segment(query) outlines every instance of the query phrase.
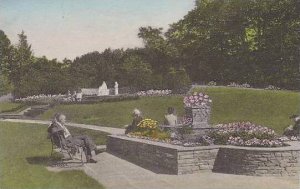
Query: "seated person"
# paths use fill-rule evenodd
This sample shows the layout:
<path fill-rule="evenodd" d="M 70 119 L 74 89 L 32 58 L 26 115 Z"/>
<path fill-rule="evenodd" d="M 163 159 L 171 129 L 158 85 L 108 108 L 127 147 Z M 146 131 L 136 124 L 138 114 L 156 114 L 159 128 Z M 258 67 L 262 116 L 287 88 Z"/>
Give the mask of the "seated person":
<path fill-rule="evenodd" d="M 143 119 L 141 113 L 141 111 L 135 108 L 136 109 L 134 109 L 132 114 L 133 118 L 132 124 L 127 127 L 125 131 L 125 134 L 127 134 L 136 130 L 137 126 Z"/>
<path fill-rule="evenodd" d="M 92 158 L 91 150 L 92 151 L 96 149 L 96 145 L 94 143 L 89 137 L 84 135 L 78 136 L 72 136 L 68 129 L 65 127 L 66 117 L 65 115 L 58 113 L 57 113 L 54 118 L 54 119 L 48 128 L 48 134 L 50 135 L 55 133 L 56 132 L 57 132 L 62 135 L 62 136 L 65 140 L 61 141 L 66 144 L 62 144 L 65 145 L 69 147 L 81 146 L 85 148 L 86 150 L 86 155 L 87 163 L 97 163 L 97 161 L 93 159 Z"/>
<path fill-rule="evenodd" d="M 169 114 L 165 115 L 165 119 L 164 123 L 165 125 L 176 126 L 177 124 L 177 116 L 175 114 L 175 109 L 173 107 L 169 107 L 167 111 L 168 113 Z"/>
<path fill-rule="evenodd" d="M 300 138 L 300 115 L 293 115 L 289 118 L 292 119 L 293 119 L 294 123 L 294 125 L 291 125 L 285 129 L 284 134 L 284 135 L 289 136 L 299 136 Z"/>

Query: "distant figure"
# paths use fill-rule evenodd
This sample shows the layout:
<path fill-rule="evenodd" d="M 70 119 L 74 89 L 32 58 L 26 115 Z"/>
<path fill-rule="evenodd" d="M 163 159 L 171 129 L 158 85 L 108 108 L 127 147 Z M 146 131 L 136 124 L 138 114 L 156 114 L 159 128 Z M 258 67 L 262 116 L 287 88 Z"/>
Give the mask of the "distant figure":
<path fill-rule="evenodd" d="M 125 131 L 125 134 L 127 134 L 136 130 L 137 129 L 137 125 L 143 120 L 141 113 L 141 111 L 135 108 L 136 109 L 134 109 L 132 114 L 133 118 L 132 124 L 127 127 Z"/>
<path fill-rule="evenodd" d="M 76 100 L 77 102 L 81 102 L 82 98 L 82 93 L 81 89 L 79 89 L 76 94 Z"/>
<path fill-rule="evenodd" d="M 173 107 L 169 107 L 167 111 L 168 113 L 169 114 L 165 115 L 165 122 L 164 122 L 166 125 L 175 126 L 177 125 L 177 116 L 175 114 L 175 109 Z"/>
<path fill-rule="evenodd" d="M 115 91 L 115 95 L 116 95 L 120 94 L 118 92 L 118 84 L 119 83 L 115 82 L 115 87 L 114 85 Z"/>
<path fill-rule="evenodd" d="M 284 130 L 284 135 L 289 136 L 299 136 L 300 138 L 300 115 L 293 115 L 289 118 L 292 119 L 293 119 L 294 123 L 294 125 L 291 125 Z"/>
<path fill-rule="evenodd" d="M 75 145 L 84 146 L 86 149 L 85 156 L 86 154 L 87 163 L 97 163 L 97 161 L 93 159 L 92 160 L 92 156 L 91 152 L 96 149 L 96 145 L 94 143 L 88 136 L 84 135 L 76 136 L 72 136 L 70 132 L 65 126 L 66 120 L 66 116 L 63 114 L 57 113 L 54 118 L 52 122 L 48 128 L 48 132 L 49 136 L 54 133 L 58 132 L 62 136 L 64 140 L 62 141 L 65 145 L 70 147 Z"/>
<path fill-rule="evenodd" d="M 72 97 L 72 101 L 76 101 L 76 91 L 73 91 Z"/>

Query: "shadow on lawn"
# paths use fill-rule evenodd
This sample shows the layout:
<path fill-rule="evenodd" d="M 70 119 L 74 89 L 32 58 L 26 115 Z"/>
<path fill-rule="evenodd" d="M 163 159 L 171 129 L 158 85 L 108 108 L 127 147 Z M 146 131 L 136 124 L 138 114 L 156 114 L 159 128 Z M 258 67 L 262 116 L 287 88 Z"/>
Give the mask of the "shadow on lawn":
<path fill-rule="evenodd" d="M 27 157 L 26 159 L 29 164 L 38 165 L 50 166 L 51 165 L 57 162 L 61 162 L 62 160 L 62 158 L 61 157 L 41 156 L 35 156 L 33 157 Z"/>
<path fill-rule="evenodd" d="M 80 168 L 84 165 L 83 164 L 81 161 L 72 159 L 66 159 L 59 157 L 40 156 L 37 156 L 33 157 L 27 157 L 26 159 L 29 164 L 36 165 L 41 165 L 47 167 L 67 168 L 76 168 L 74 169 Z"/>

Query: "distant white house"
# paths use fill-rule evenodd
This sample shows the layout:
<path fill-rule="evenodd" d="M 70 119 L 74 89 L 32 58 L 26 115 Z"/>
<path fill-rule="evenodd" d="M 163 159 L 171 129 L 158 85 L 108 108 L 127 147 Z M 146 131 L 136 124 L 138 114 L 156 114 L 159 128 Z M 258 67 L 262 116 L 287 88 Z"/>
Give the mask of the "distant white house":
<path fill-rule="evenodd" d="M 100 87 L 98 88 L 83 88 L 81 89 L 82 95 L 91 96 L 104 96 L 109 95 L 109 90 L 105 81 L 104 81 Z"/>

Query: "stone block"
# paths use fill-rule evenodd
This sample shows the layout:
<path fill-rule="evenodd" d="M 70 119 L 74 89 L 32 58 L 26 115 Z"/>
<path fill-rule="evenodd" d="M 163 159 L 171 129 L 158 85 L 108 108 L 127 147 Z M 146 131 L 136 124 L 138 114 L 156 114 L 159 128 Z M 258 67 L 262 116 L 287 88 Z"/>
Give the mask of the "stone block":
<path fill-rule="evenodd" d="M 194 155 L 192 154 L 179 154 L 179 159 L 194 159 Z"/>

